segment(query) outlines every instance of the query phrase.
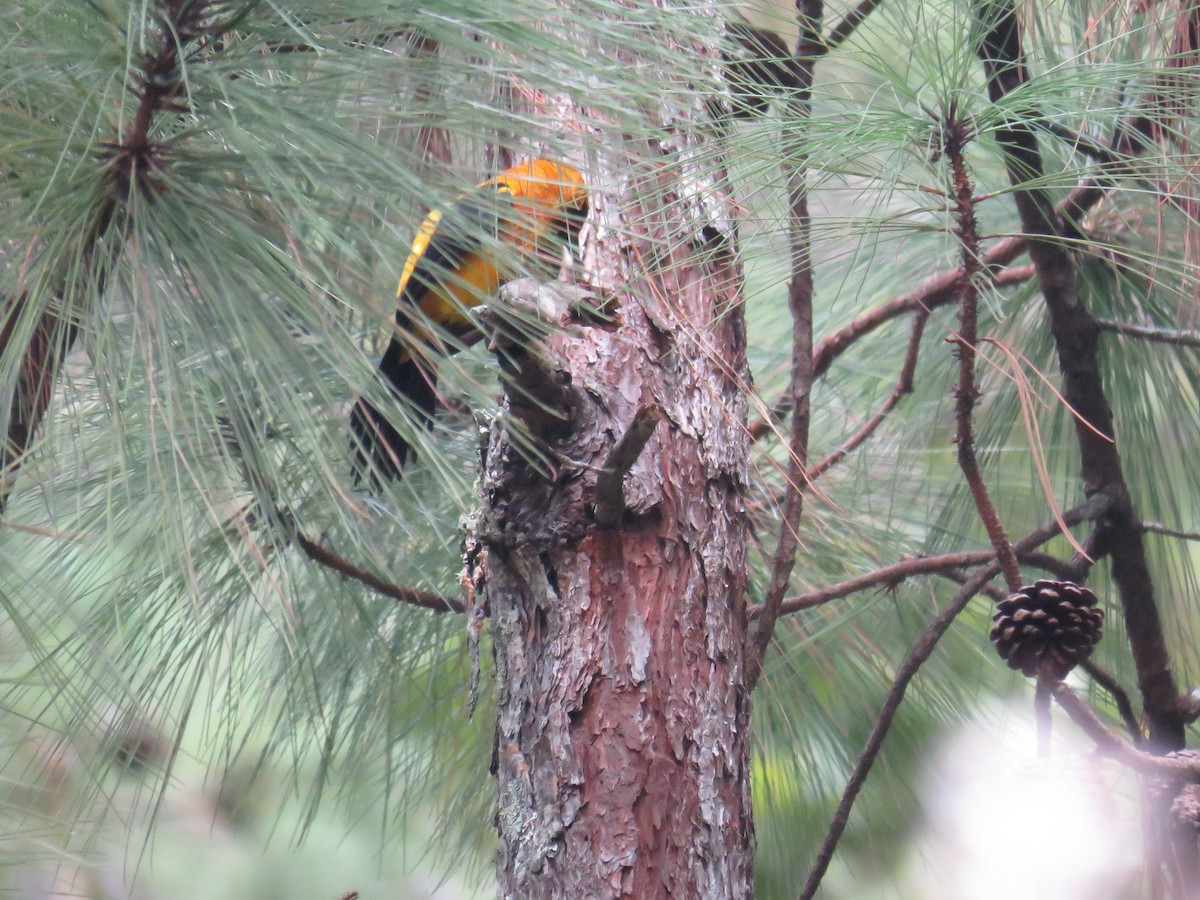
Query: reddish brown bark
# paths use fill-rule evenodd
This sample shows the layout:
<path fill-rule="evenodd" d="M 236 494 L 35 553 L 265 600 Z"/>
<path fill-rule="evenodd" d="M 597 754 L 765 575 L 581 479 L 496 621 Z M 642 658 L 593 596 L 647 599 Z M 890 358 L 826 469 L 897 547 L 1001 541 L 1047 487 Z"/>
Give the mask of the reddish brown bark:
<path fill-rule="evenodd" d="M 551 481 L 521 462 L 502 432 L 491 441 L 484 479 L 488 579 L 499 689 L 495 768 L 499 784 L 500 896 L 511 897 L 737 898 L 751 894 L 752 830 L 749 800 L 749 697 L 744 685 L 746 533 L 742 513 L 742 488 L 747 449 L 743 321 L 736 299 L 741 273 L 729 252 L 690 257 L 685 242 L 661 272 L 629 282 L 616 330 L 593 329 L 553 339 L 550 353 L 570 379 L 568 436 L 551 446 L 559 463 Z M 661 408 L 662 418 L 624 480 L 625 516 L 612 528 L 596 524 L 594 514 L 596 474 L 641 408 Z M 648 206 L 627 216 L 626 230 L 659 240 L 685 225 L 665 222 L 664 206 Z M 600 247 L 612 265 L 650 247 Z"/>

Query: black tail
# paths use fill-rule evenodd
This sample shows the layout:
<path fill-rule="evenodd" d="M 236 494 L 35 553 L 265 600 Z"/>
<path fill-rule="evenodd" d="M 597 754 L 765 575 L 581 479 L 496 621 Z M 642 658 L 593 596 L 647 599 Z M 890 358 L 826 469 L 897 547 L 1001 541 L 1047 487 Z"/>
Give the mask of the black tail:
<path fill-rule="evenodd" d="M 353 435 L 353 472 L 356 484 L 367 478 L 373 491 L 380 487 L 380 476 L 389 481 L 398 477 L 410 451 L 410 445 L 390 422 L 367 400 L 359 397 L 352 411 L 350 422 Z M 431 426 L 437 397 L 435 370 L 408 357 L 398 342 L 393 340 L 389 345 L 380 364 L 380 371 L 403 406 L 411 409 L 417 421 L 425 427 Z"/>

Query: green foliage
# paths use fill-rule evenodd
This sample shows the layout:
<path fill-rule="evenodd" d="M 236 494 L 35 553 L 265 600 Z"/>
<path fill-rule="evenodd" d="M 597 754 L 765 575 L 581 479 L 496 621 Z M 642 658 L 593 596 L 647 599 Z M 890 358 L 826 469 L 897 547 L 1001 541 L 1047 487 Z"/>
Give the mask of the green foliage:
<path fill-rule="evenodd" d="M 223 803 L 232 803 L 222 774 L 283 766 L 302 833 L 336 789 L 344 805 L 362 804 L 367 834 L 395 835 L 397 819 L 429 807 L 444 817 L 443 857 L 475 857 L 489 821 L 487 716 L 468 721 L 466 634 L 462 619 L 413 611 L 311 563 L 293 541 L 296 531 L 404 587 L 457 595 L 459 518 L 471 505 L 473 427 L 463 421 L 420 441 L 423 466 L 383 498 L 371 498 L 351 484 L 346 419 L 353 396 L 368 388 L 399 417 L 394 401 L 374 386 L 369 347 L 384 324 L 415 221 L 481 177 L 484 146 L 528 153 L 531 139 L 553 154 L 561 125 L 503 100 L 512 90 L 579 92 L 580 51 L 518 10 L 458 3 L 418 10 L 410 3 L 206 3 L 194 37 L 164 23 L 165 3 L 9 3 L 0 17 L 7 38 L 0 66 L 0 291 L 9 302 L 19 350 L 45 314 L 78 320 L 80 333 L 38 440 L 21 461 L 20 486 L 6 509 L 3 646 L 9 747 L 34 746 L 15 783 L 62 755 L 74 790 L 54 804 L 52 820 L 84 824 L 117 809 L 110 771 L 132 721 L 156 736 L 137 802 L 143 813 L 173 808 L 172 779 L 195 780 L 194 759 Z M 494 408 L 478 352 L 450 382 L 484 411 Z M 29 833 L 40 812 L 15 801 L 4 808 L 13 833 Z M 0 396 L 11 397 L 22 357 L 18 351 L 1 359 Z M 458 163 L 445 166 L 425 152 L 433 130 Z M 83 827 L 62 849 L 76 854 L 95 841 Z M 589 73 L 588 90 L 618 73 Z"/>
<path fill-rule="evenodd" d="M 884 3 L 846 45 L 818 62 L 812 122 L 806 128 L 816 273 L 815 330 L 817 340 L 959 262 L 955 226 L 940 192 L 949 186 L 943 161 L 936 160 L 937 116 L 954 101 L 977 131 L 968 153 L 986 247 L 1020 229 L 994 133 L 1007 115 L 1045 123 L 1046 187 L 1056 201 L 1095 172 L 1095 161 L 1049 128 L 1064 128 L 1102 144 L 1113 137 L 1117 121 L 1164 75 L 1166 9 L 1129 23 L 1110 10 L 1082 3 L 1065 19 L 1059 7 L 1023 7 L 1032 81 L 1000 106 L 987 100 L 966 4 Z M 852 596 L 781 622 L 765 683 L 754 699 L 760 762 L 754 787 L 759 833 L 758 888 L 761 897 L 794 897 L 819 840 L 897 665 L 921 629 L 957 588 L 951 581 L 924 577 Z M 986 548 L 989 544 L 955 462 L 952 336 L 957 328 L 954 306 L 942 306 L 927 323 L 914 389 L 867 442 L 814 486 L 805 511 L 793 595 L 859 575 L 907 557 Z M 1053 505 L 1067 509 L 1083 498 L 1072 417 L 1054 391 L 1060 383 L 1045 311 L 1036 288 L 1027 284 L 984 291 L 979 332 L 998 343 L 982 347 L 977 435 L 986 479 L 1009 535 L 1016 538 L 1053 515 Z M 980 597 L 954 627 L 917 679 L 854 813 L 822 896 L 882 896 L 897 877 L 894 866 L 913 849 L 922 772 L 934 756 L 937 736 L 978 714 L 987 699 L 1019 691 L 1023 682 L 999 666 L 986 640 L 990 608 Z M 1194 324 L 1198 283 L 1188 245 L 1196 183 L 1185 155 L 1169 144 L 1131 162 L 1131 175 L 1086 218 L 1074 253 L 1083 273 L 1083 297 L 1098 318 L 1184 327 Z M 1135 505 L 1142 518 L 1195 530 L 1195 470 L 1184 447 L 1197 445 L 1195 351 L 1103 334 L 1100 355 Z M 778 339 L 791 329 L 782 295 L 784 195 L 777 186 L 748 194 L 747 268 L 752 357 L 758 390 L 767 411 L 786 385 L 790 348 Z M 899 373 L 911 316 L 888 323 L 842 355 L 815 387 L 810 461 L 819 460 L 855 433 L 888 396 Z M 1185 541 L 1146 536 L 1178 679 L 1186 686 L 1195 676 L 1195 556 Z M 785 428 L 754 457 L 761 482 L 758 587 L 765 587 L 784 459 Z M 735 161 L 744 185 L 771 182 L 783 112 L 740 127 Z M 1091 581 L 1107 602 L 1106 636 L 1097 657 L 1132 692 L 1137 682 L 1106 566 L 1098 566 Z M 1036 433 L 1028 431 L 1012 366 L 1000 347 L 1013 349 L 1030 384 Z M 1172 62 L 1171 75 L 1185 105 L 1195 96 L 1195 69 Z M 1050 484 L 1041 483 L 1034 453 L 1045 458 Z M 1058 539 L 1047 548 L 1068 559 L 1073 549 Z M 827 33 L 846 9 L 827 9 Z M 1092 700 L 1111 713 L 1110 699 L 1098 690 Z M 1187 118 L 1168 126 L 1191 134 Z"/>
<path fill-rule="evenodd" d="M 486 861 L 491 819 L 489 698 L 468 717 L 469 647 L 463 618 L 407 608 L 312 563 L 294 540 L 297 531 L 397 585 L 458 597 L 460 519 L 472 509 L 477 430 L 469 413 L 444 412 L 432 434 L 412 427 L 420 461 L 378 499 L 352 485 L 346 414 L 361 391 L 399 418 L 403 412 L 372 380 L 373 358 L 416 221 L 515 155 L 533 152 L 605 162 L 613 147 L 660 140 L 647 111 L 670 107 L 695 115 L 720 87 L 710 69 L 663 51 L 662 32 L 714 42 L 720 21 L 692 8 L 653 10 L 594 0 L 563 9 L 510 2 L 209 3 L 232 27 L 188 43 L 162 26 L 160 2 L 10 0 L 0 17 L 0 291 L 12 299 L 13 345 L 23 348 L 44 314 L 73 319 L 81 328 L 40 433 L 24 457 L 0 535 L 0 701 L 8 801 L 0 820 L 22 843 L 0 849 L 8 858 L 86 859 L 129 821 L 140 827 L 204 783 L 210 810 L 259 838 L 278 820 L 277 843 L 335 821 L 382 840 L 436 815 L 439 853 L 452 862 Z M 727 153 L 740 218 L 756 407 L 763 416 L 788 380 L 787 239 L 781 132 L 802 128 L 812 191 L 819 338 L 958 260 L 934 115 L 954 101 L 976 125 L 969 157 L 984 230 L 993 237 L 1020 230 L 994 136 L 1007 114 L 1064 127 L 1101 143 L 1165 70 L 1166 7 L 1125 20 L 1088 0 L 1026 10 L 1033 80 L 999 107 L 987 101 L 966 5 L 903 0 L 880 7 L 849 42 L 819 62 L 812 121 L 790 123 L 780 102 L 767 115 L 714 128 L 712 157 L 687 162 L 706 177 Z M 955 586 L 925 578 L 784 619 L 755 705 L 760 893 L 791 897 L 901 656 Z M 988 546 L 953 459 L 953 310 L 942 307 L 928 324 L 915 388 L 872 438 L 813 487 L 804 517 L 795 594 L 911 556 Z M 1057 369 L 1039 295 L 1027 285 L 986 291 L 981 333 L 1020 353 L 1040 432 L 1029 434 L 1007 357 L 986 348 L 978 435 L 985 476 L 1013 537 L 1052 516 L 1032 451 L 1043 454 L 1056 504 L 1066 508 L 1082 498 L 1070 415 L 1052 392 Z M 1088 302 L 1099 317 L 1167 326 L 1193 323 L 1197 290 L 1191 216 L 1194 181 L 1184 159 L 1154 150 L 1088 219 L 1077 246 Z M 915 773 L 937 733 L 1021 684 L 989 654 L 986 604 L 977 600 L 919 676 L 843 848 L 853 896 L 891 871 L 918 816 Z M 1103 335 L 1103 363 L 1138 513 L 1178 529 L 1197 527 L 1195 352 Z M 850 437 L 892 390 L 909 332 L 907 318 L 888 323 L 837 360 L 814 392 L 813 461 Z M 1183 681 L 1195 670 L 1195 571 L 1185 545 L 1148 538 Z M 759 600 L 773 543 L 786 448 L 769 436 L 753 449 L 751 509 L 758 546 L 750 599 Z M 146 94 L 145 61 L 180 41 L 179 92 L 151 118 L 148 153 L 116 166 Z M 494 367 L 483 349 L 466 348 L 446 370 L 447 393 L 472 411 L 495 413 Z M 1058 198 L 1094 169 L 1081 150 L 1046 132 L 1047 188 Z M 1134 677 L 1113 607 L 1099 657 L 1127 686 Z M 559 122 L 537 98 L 561 96 L 587 111 L 582 123 Z M 20 354 L 0 355 L 0 396 L 6 404 L 20 373 Z M 146 734 L 144 772 L 128 773 L 131 734 Z M 1190 98 L 1195 72 L 1173 65 L 1174 83 Z M 627 172 L 588 173 L 602 194 Z"/>

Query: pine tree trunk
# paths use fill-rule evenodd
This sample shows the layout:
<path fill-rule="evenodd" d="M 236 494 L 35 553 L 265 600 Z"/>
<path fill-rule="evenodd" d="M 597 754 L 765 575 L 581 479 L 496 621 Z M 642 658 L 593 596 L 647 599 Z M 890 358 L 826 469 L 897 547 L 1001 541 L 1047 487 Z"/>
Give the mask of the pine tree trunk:
<path fill-rule="evenodd" d="M 558 464 L 547 478 L 522 461 L 501 428 L 493 436 L 485 468 L 487 579 L 499 689 L 495 765 L 499 791 L 499 896 L 515 898 L 735 898 L 751 896 L 752 834 L 749 782 L 749 696 L 744 687 L 746 531 L 741 505 L 747 453 L 745 415 L 746 372 L 740 272 L 731 241 L 684 219 L 677 172 L 660 166 L 617 200 L 624 222 L 594 249 L 591 265 L 601 271 L 621 271 L 620 259 L 659 259 L 651 274 L 632 277 L 618 293 L 619 327 L 583 327 L 555 336 L 546 350 L 562 377 L 535 376 L 531 381 L 568 383 L 562 394 L 570 422 L 552 449 Z M 597 522 L 597 475 L 639 411 L 663 414 L 623 482 L 625 509 L 612 526 Z M 610 492 L 601 486 L 601 505 L 612 509 Z"/>

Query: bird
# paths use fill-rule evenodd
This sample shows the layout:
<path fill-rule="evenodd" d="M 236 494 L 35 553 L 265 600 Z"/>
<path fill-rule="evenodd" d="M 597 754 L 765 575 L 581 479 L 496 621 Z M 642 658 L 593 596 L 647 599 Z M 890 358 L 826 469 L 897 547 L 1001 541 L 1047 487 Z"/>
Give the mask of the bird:
<path fill-rule="evenodd" d="M 379 371 L 393 395 L 422 427 L 431 427 L 437 400 L 437 363 L 435 350 L 441 335 L 461 336 L 473 330 L 468 311 L 485 302 L 504 282 L 561 260 L 563 247 L 573 247 L 588 212 L 588 196 L 582 173 L 567 164 L 535 157 L 503 171 L 458 198 L 447 210 L 433 210 L 418 227 L 397 287 L 396 329 L 380 361 Z M 410 444 L 390 420 L 370 401 L 360 396 L 352 407 L 351 420 L 354 483 L 367 479 L 373 490 L 398 477 L 410 453 Z"/>

